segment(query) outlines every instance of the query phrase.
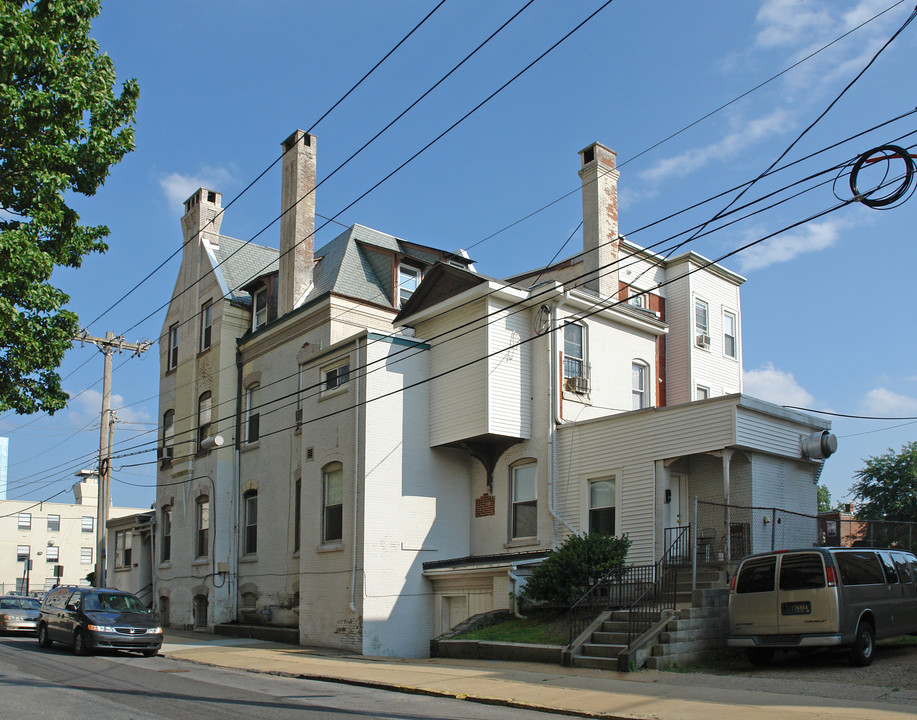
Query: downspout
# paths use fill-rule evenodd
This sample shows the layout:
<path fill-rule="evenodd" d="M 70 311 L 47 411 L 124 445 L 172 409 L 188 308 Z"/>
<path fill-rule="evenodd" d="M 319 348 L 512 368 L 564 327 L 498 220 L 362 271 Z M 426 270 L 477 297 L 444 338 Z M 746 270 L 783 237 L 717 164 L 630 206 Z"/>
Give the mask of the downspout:
<path fill-rule="evenodd" d="M 351 589 L 351 597 L 349 608 L 352 613 L 356 613 L 355 599 L 356 595 L 357 551 L 358 507 L 358 494 L 360 458 L 360 394 L 359 371 L 354 376 L 354 483 L 353 511 L 352 560 Z M 356 347 L 356 367 L 360 367 L 359 357 L 360 353 L 360 340 Z"/>
<path fill-rule="evenodd" d="M 511 586 L 511 592 L 513 611 L 514 616 L 521 619 L 527 619 L 519 612 L 518 605 L 518 594 L 516 589 L 519 579 L 519 577 L 514 573 L 517 568 L 516 564 L 512 564 L 507 571 Z"/>
<path fill-rule="evenodd" d="M 236 394 L 236 406 L 234 456 L 233 481 L 230 508 L 232 514 L 233 540 L 230 544 L 230 566 L 229 589 L 231 617 L 238 622 L 238 611 L 239 599 L 238 594 L 239 560 L 238 544 L 239 540 L 238 515 L 238 495 L 241 484 L 241 431 L 243 367 L 242 351 L 237 346 L 236 359 L 237 379 Z"/>
<path fill-rule="evenodd" d="M 556 511 L 556 503 L 557 455 L 555 448 L 557 437 L 557 427 L 565 422 L 559 415 L 560 410 L 558 400 L 560 391 L 558 382 L 557 349 L 557 310 L 562 307 L 568 294 L 564 293 L 563 298 L 553 303 L 551 309 L 548 350 L 550 356 L 548 365 L 549 371 L 549 390 L 550 394 L 549 413 L 548 470 L 548 505 L 549 513 L 555 521 L 552 525 L 552 548 L 557 547 L 557 521 L 574 534 L 580 534 L 572 527 Z"/>

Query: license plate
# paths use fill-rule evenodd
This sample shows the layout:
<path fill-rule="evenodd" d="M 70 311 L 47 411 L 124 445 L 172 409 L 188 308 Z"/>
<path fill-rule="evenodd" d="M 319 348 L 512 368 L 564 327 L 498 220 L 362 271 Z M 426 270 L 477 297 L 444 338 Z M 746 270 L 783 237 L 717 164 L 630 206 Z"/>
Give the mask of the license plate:
<path fill-rule="evenodd" d="M 791 602 L 783 603 L 781 609 L 781 614 L 787 616 L 811 614 L 811 603 L 807 601 L 802 602 Z"/>

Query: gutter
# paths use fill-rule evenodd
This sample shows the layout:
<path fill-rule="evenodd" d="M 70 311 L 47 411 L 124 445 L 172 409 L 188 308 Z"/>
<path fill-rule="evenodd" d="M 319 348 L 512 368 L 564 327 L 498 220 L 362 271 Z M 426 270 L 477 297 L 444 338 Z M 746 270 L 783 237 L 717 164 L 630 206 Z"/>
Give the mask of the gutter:
<path fill-rule="evenodd" d="M 557 311 L 564 305 L 569 295 L 565 292 L 562 298 L 552 303 L 550 310 L 550 340 L 548 344 L 549 360 L 549 390 L 550 394 L 549 413 L 548 468 L 548 505 L 549 513 L 556 522 L 552 523 L 552 548 L 557 548 L 557 521 L 574 534 L 580 533 L 569 525 L 564 518 L 557 513 L 555 507 L 556 503 L 557 455 L 555 448 L 557 440 L 557 427 L 565 423 L 560 414 L 558 374 L 557 357 Z"/>

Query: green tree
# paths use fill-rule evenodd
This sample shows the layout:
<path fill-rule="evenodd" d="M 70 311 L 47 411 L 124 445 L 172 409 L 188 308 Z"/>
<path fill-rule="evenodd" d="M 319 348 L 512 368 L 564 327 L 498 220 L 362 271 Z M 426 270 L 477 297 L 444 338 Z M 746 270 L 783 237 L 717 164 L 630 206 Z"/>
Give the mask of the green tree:
<path fill-rule="evenodd" d="M 623 564 L 631 543 L 627 536 L 618 537 L 590 534 L 584 536 L 573 534 L 535 568 L 526 583 L 522 593 L 523 600 L 533 602 L 544 602 L 561 606 L 571 606 L 596 583 L 615 568 Z"/>
<path fill-rule="evenodd" d="M 80 226 L 79 216 L 67 203 L 68 192 L 92 197 L 116 163 L 134 147 L 133 123 L 139 91 L 135 80 L 125 82 L 118 97 L 114 91 L 116 76 L 113 62 L 89 36 L 91 20 L 100 12 L 99 0 L 0 0 L 0 235 L 0 409 L 26 413 L 42 410 L 52 413 L 64 407 L 68 398 L 56 371 L 78 328 L 77 315 L 65 307 L 70 297 L 49 283 L 55 266 L 79 268 L 86 253 L 106 251 L 107 226 Z"/>
<path fill-rule="evenodd" d="M 855 472 L 856 481 L 850 489 L 858 502 L 857 518 L 864 521 L 872 520 L 917 521 L 917 441 L 904 444 L 898 454 L 889 448 L 885 454 L 866 458 L 864 467 Z"/>
<path fill-rule="evenodd" d="M 818 485 L 817 490 L 817 512 L 826 512 L 831 510 L 831 495 L 829 490 L 826 485 Z"/>

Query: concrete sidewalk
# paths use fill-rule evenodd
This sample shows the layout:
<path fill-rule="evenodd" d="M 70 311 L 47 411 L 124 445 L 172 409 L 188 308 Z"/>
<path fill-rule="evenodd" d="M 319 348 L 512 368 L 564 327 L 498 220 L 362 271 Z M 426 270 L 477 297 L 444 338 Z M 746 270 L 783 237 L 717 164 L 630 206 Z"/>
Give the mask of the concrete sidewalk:
<path fill-rule="evenodd" d="M 623 673 L 526 663 L 490 661 L 376 658 L 349 654 L 342 651 L 286 645 L 255 640 L 168 630 L 161 654 L 167 657 L 214 666 L 424 694 L 594 718 L 673 720 L 751 719 L 802 720 L 836 718 L 867 720 L 914 719 L 917 691 L 892 691 L 889 687 L 830 684 L 744 676 L 740 673 L 724 675 L 646 671 Z"/>

